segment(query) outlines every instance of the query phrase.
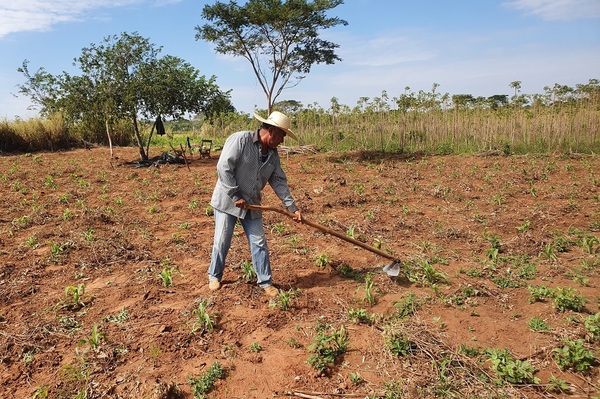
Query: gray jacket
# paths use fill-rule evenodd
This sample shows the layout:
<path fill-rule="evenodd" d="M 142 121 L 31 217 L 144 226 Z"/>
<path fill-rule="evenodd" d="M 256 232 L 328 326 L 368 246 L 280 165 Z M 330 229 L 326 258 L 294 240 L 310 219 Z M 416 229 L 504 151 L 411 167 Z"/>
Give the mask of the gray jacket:
<path fill-rule="evenodd" d="M 261 146 L 257 131 L 243 131 L 232 134 L 226 141 L 217 164 L 217 170 L 218 178 L 212 195 L 211 204 L 213 208 L 240 218 L 245 218 L 249 210 L 242 209 L 235 206 L 236 201 L 243 198 L 250 204 L 261 205 L 261 192 L 268 182 L 287 210 L 294 213 L 298 209 L 290 192 L 286 176 L 281 167 L 279 154 L 276 149 L 268 149 L 267 160 L 263 163 L 261 159 Z M 261 211 L 250 210 L 249 218 L 259 218 L 263 215 Z"/>

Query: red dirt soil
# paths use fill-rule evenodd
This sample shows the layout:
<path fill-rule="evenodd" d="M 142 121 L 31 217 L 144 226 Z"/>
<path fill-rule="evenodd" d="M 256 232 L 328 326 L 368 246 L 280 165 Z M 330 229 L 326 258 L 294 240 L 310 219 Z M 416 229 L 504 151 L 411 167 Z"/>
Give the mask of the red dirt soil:
<path fill-rule="evenodd" d="M 254 283 L 244 281 L 242 263 L 251 259 L 241 227 L 236 230 L 221 291 L 208 291 L 206 274 L 212 245 L 213 219 L 206 212 L 215 181 L 216 152 L 211 159 L 188 156 L 189 164 L 132 168 L 124 163 L 138 159 L 136 148 L 117 148 L 112 162 L 107 149 L 0 156 L 0 397 L 8 398 L 90 398 L 193 398 L 189 376 L 199 377 L 217 360 L 226 373 L 206 396 L 212 398 L 276 398 L 293 396 L 310 398 L 421 397 L 512 397 L 519 398 L 594 397 L 600 386 L 597 364 L 586 372 L 559 368 L 553 352 L 568 340 L 582 339 L 598 360 L 598 346 L 584 326 L 582 319 L 599 311 L 600 158 L 596 156 L 456 156 L 430 157 L 370 154 L 282 154 L 291 189 L 305 218 L 381 248 L 402 260 L 403 272 L 395 279 L 382 272 L 386 259 L 274 212 L 264 212 L 275 282 L 291 298 L 288 310 L 281 309 L 281 302 L 271 302 Z M 485 349 L 507 349 L 514 358 L 530 363 L 540 384 L 495 384 L 489 380 L 497 378 Z M 339 330 L 343 324 L 348 334 L 348 349 L 321 375 L 308 362 L 318 329 Z M 581 311 L 557 310 L 551 298 L 531 303 L 528 287 L 573 288 L 587 301 Z M 394 331 L 414 342 L 409 356 L 392 355 L 388 344 Z M 195 310 L 205 300 L 214 331 L 200 329 Z M 165 287 L 159 275 L 165 266 L 175 268 L 172 287 Z M 544 320 L 550 330 L 535 333 L 528 325 L 534 317 Z M 399 304 L 412 299 L 418 306 L 402 319 Z M 280 206 L 270 187 L 265 188 L 263 204 Z M 570 389 L 550 391 L 551 377 L 565 381 Z M 78 305 L 68 287 L 86 287 Z M 363 308 L 372 320 L 360 322 L 350 316 Z M 97 347 L 90 343 L 94 323 L 102 334 Z M 464 355 L 466 347 L 477 351 L 477 357 Z M 367 291 L 365 279 L 372 278 L 373 288 Z M 493 253 L 494 236 L 500 250 Z"/>

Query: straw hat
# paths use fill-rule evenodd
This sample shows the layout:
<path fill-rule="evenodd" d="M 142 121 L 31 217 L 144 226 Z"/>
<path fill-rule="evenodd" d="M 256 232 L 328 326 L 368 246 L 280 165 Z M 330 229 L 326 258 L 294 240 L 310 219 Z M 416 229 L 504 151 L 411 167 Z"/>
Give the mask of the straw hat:
<path fill-rule="evenodd" d="M 274 126 L 286 132 L 286 134 L 298 142 L 297 136 L 290 130 L 291 122 L 289 118 L 284 114 L 278 111 L 273 111 L 268 117 L 267 119 L 263 119 L 262 117 L 255 113 L 254 117 L 258 120 L 269 125 Z"/>

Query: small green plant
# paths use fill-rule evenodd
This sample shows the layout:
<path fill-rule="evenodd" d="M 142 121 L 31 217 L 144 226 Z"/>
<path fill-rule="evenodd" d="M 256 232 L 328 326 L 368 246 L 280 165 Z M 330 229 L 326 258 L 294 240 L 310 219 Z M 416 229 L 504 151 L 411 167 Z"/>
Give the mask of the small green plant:
<path fill-rule="evenodd" d="M 361 324 L 359 323 L 366 324 L 370 324 L 371 322 L 371 317 L 367 312 L 366 310 L 362 308 L 356 309 L 352 308 L 348 309 L 348 319 L 354 323 Z"/>
<path fill-rule="evenodd" d="M 281 222 L 279 222 L 272 226 L 270 230 L 271 232 L 276 234 L 281 235 L 285 233 L 285 225 Z"/>
<path fill-rule="evenodd" d="M 502 250 L 499 237 L 498 235 L 487 235 L 487 232 L 485 235 L 486 240 L 490 243 L 490 248 L 486 252 L 488 259 L 494 264 L 498 262 L 498 257 Z"/>
<path fill-rule="evenodd" d="M 400 302 L 393 302 L 393 305 L 396 309 L 396 314 L 399 319 L 404 319 L 411 316 L 415 314 L 418 309 L 423 305 L 423 302 L 419 300 L 413 292 L 409 292 L 408 296 Z"/>
<path fill-rule="evenodd" d="M 326 253 L 324 253 L 322 254 L 316 258 L 315 262 L 316 266 L 323 268 L 329 265 L 330 263 L 328 256 Z"/>
<path fill-rule="evenodd" d="M 173 274 L 174 272 L 182 276 L 183 278 L 183 274 L 175 267 L 164 266 L 158 276 L 161 280 L 164 287 L 171 287 L 173 284 Z"/>
<path fill-rule="evenodd" d="M 347 236 L 351 238 L 355 238 L 355 227 L 354 225 L 350 225 L 347 230 L 346 233 Z"/>
<path fill-rule="evenodd" d="M 314 353 L 308 358 L 307 362 L 321 374 L 324 374 L 335 362 L 337 358 L 346 352 L 349 341 L 347 331 L 344 325 L 341 325 L 338 331 L 334 329 L 329 335 L 326 331 L 319 329 L 317 336 L 314 338 L 313 343 L 309 346 L 308 350 Z"/>
<path fill-rule="evenodd" d="M 554 349 L 554 359 L 562 370 L 569 369 L 582 372 L 588 371 L 592 366 L 596 364 L 596 360 L 593 352 L 585 347 L 583 340 L 581 339 L 574 341 L 567 339 L 566 338 L 564 347 Z"/>
<path fill-rule="evenodd" d="M 243 272 L 243 276 L 242 276 L 245 282 L 250 282 L 256 280 L 257 276 L 255 271 L 251 262 L 247 261 L 243 261 L 241 265 L 241 267 Z"/>
<path fill-rule="evenodd" d="M 53 177 L 49 175 L 45 177 L 44 187 L 47 188 L 54 190 L 58 187 L 57 186 L 55 182 Z"/>
<path fill-rule="evenodd" d="M 347 264 L 345 263 L 341 265 L 336 269 L 339 274 L 345 277 L 360 282 L 364 282 L 364 275 Z"/>
<path fill-rule="evenodd" d="M 529 362 L 516 359 L 509 353 L 507 349 L 488 349 L 486 352 L 496 374 L 501 380 L 514 384 L 537 384 L 541 381 L 539 379 L 533 376 L 536 370 Z"/>
<path fill-rule="evenodd" d="M 105 317 L 103 320 L 113 323 L 121 323 L 129 318 L 129 313 L 128 311 L 124 306 L 117 315 L 112 316 L 112 315 Z"/>
<path fill-rule="evenodd" d="M 96 239 L 94 238 L 95 232 L 96 231 L 92 228 L 88 228 L 83 232 L 84 240 L 88 242 L 92 242 Z"/>
<path fill-rule="evenodd" d="M 528 325 L 528 327 L 533 331 L 537 332 L 544 331 L 550 331 L 551 329 L 546 322 L 546 321 L 538 317 L 533 317 L 529 320 Z"/>
<path fill-rule="evenodd" d="M 92 328 L 90 337 L 88 338 L 83 339 L 78 342 L 81 344 L 89 344 L 91 349 L 97 352 L 99 349 L 101 339 L 105 338 L 104 337 L 104 334 L 98 330 L 98 324 L 95 323 Z"/>
<path fill-rule="evenodd" d="M 600 340 L 600 312 L 596 313 L 596 314 L 588 316 L 584 319 L 584 325 L 587 330 L 588 330 L 593 340 Z"/>
<path fill-rule="evenodd" d="M 192 388 L 194 399 L 207 399 L 206 394 L 210 392 L 213 388 L 216 381 L 223 378 L 225 374 L 224 370 L 219 362 L 214 362 L 209 368 L 208 370 L 197 377 L 189 376 L 188 381 Z"/>
<path fill-rule="evenodd" d="M 558 259 L 556 246 L 553 244 L 547 244 L 544 248 L 540 253 L 540 256 L 542 256 L 551 261 L 554 262 Z"/>
<path fill-rule="evenodd" d="M 192 199 L 194 200 L 191 200 L 188 206 L 189 209 L 193 210 L 197 209 L 199 205 L 198 204 L 198 200 L 196 199 Z"/>
<path fill-rule="evenodd" d="M 363 383 L 364 381 L 363 377 L 358 373 L 352 372 L 349 374 L 349 378 L 353 385 L 357 386 Z"/>
<path fill-rule="evenodd" d="M 551 376 L 549 379 L 549 390 L 556 393 L 569 392 L 570 390 L 570 385 L 564 380 Z"/>
<path fill-rule="evenodd" d="M 252 342 L 249 347 L 249 351 L 253 353 L 257 353 L 263 350 L 263 348 L 260 343 L 256 342 Z"/>
<path fill-rule="evenodd" d="M 63 211 L 62 218 L 63 220 L 67 221 L 71 219 L 72 219 L 73 215 L 69 208 L 67 208 Z"/>
<path fill-rule="evenodd" d="M 49 394 L 49 387 L 46 385 L 42 385 L 44 386 L 37 387 L 32 396 L 32 399 L 47 399 Z"/>
<path fill-rule="evenodd" d="M 363 301 L 368 303 L 370 305 L 368 306 L 372 306 L 376 303 L 376 299 L 374 293 L 374 282 L 372 276 L 368 275 L 365 278 L 365 293 L 363 299 Z"/>
<path fill-rule="evenodd" d="M 575 289 L 570 287 L 568 288 L 556 288 L 553 292 L 553 306 L 562 313 L 568 309 L 579 312 L 584 306 L 586 301 L 584 297 L 578 294 Z"/>
<path fill-rule="evenodd" d="M 543 286 L 528 286 L 528 290 L 530 295 L 529 299 L 529 303 L 540 302 L 544 300 L 553 296 L 553 290 L 547 287 L 542 285 Z"/>
<path fill-rule="evenodd" d="M 207 205 L 205 209 L 205 215 L 208 216 L 213 216 L 214 214 L 214 210 L 212 206 L 211 205 Z"/>
<path fill-rule="evenodd" d="M 85 290 L 85 284 L 81 283 L 76 286 L 67 286 L 64 291 L 66 299 L 62 303 L 63 307 L 74 309 L 79 309 L 85 306 L 84 300 Z"/>
<path fill-rule="evenodd" d="M 287 291 L 280 290 L 278 295 L 275 299 L 270 302 L 270 306 L 278 308 L 283 311 L 289 310 L 292 302 L 293 298 L 297 297 L 300 293 L 300 290 L 291 289 Z"/>
<path fill-rule="evenodd" d="M 192 312 L 192 316 L 195 316 L 192 327 L 192 333 L 201 332 L 212 332 L 214 329 L 214 325 L 209 314 L 208 315 L 207 309 L 209 305 L 207 300 L 202 300 L 198 305 Z"/>
<path fill-rule="evenodd" d="M 517 230 L 521 233 L 523 234 L 529 230 L 531 224 L 529 220 L 526 220 L 523 224 L 517 227 Z"/>
<path fill-rule="evenodd" d="M 385 393 L 384 399 L 401 399 L 406 397 L 403 388 L 403 384 L 400 380 L 398 381 L 391 381 L 385 382 L 384 387 L 384 395 Z"/>
<path fill-rule="evenodd" d="M 385 341 L 386 348 L 395 356 L 407 356 L 412 355 L 416 351 L 417 347 L 415 343 L 411 339 L 401 332 L 391 329 L 387 334 Z"/>

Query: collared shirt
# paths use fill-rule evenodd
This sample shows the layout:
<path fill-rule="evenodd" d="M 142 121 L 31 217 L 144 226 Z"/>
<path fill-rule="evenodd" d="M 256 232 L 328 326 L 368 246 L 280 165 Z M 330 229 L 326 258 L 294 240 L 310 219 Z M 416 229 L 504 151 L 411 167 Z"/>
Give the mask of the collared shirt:
<path fill-rule="evenodd" d="M 290 193 L 286 176 L 281 166 L 278 150 L 269 148 L 265 162 L 261 158 L 261 145 L 257 131 L 242 131 L 233 134 L 226 140 L 217 164 L 218 179 L 214 189 L 211 201 L 213 208 L 240 218 L 246 217 L 248 210 L 239 208 L 234 205 L 236 201 L 243 198 L 250 204 L 261 205 L 261 192 L 268 182 L 287 210 L 294 213 L 298 210 Z M 249 217 L 254 218 L 261 217 L 262 212 L 250 210 Z"/>

